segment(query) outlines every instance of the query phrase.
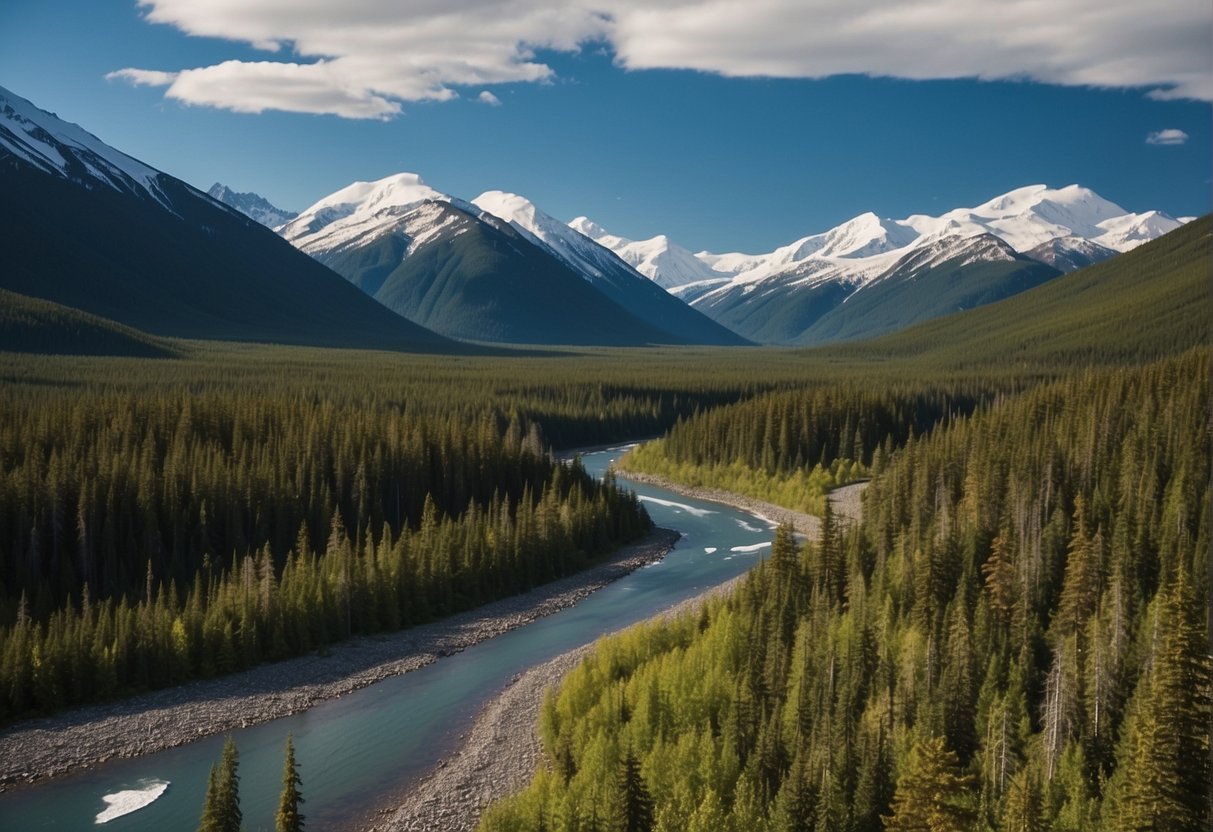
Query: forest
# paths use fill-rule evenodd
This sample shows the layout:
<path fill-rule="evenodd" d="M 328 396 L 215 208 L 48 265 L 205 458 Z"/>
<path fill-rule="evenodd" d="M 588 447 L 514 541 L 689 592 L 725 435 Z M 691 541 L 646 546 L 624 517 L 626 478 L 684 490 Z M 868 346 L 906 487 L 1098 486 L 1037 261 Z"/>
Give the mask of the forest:
<path fill-rule="evenodd" d="M 1208 642 L 1210 515 L 1209 365 L 1206 278 L 1192 252 L 1207 251 L 1207 220 L 1144 249 L 1165 269 L 1158 281 L 1140 281 L 1135 259 L 1114 260 L 1095 275 L 1113 288 L 1094 297 L 1095 279 L 1079 271 L 1036 292 L 867 344 L 818 350 L 744 349 L 534 350 L 505 355 L 422 355 L 160 340 L 127 356 L 7 355 L 0 378 L 0 723 L 237 671 L 260 663 L 318 651 L 354 635 L 397 630 L 510 595 L 582 568 L 652 527 L 640 503 L 613 479 L 593 481 L 567 449 L 659 436 L 622 460 L 623 468 L 718 487 L 823 516 L 822 539 L 805 542 L 780 529 L 765 561 L 734 591 L 694 615 L 609 637 L 542 707 L 543 762 L 528 790 L 488 811 L 483 830 L 624 830 L 1183 830 L 1208 828 L 1211 675 Z M 858 525 L 835 519 L 824 496 L 833 486 L 869 479 Z"/>
<path fill-rule="evenodd" d="M 22 355 L 2 368 L 6 395 L 0 398 L 0 722 L 218 675 L 319 649 L 353 635 L 400 629 L 517 593 L 571 572 L 648 531 L 651 521 L 631 495 L 552 458 L 551 450 L 661 433 L 682 417 L 806 381 L 805 367 L 792 352 L 772 357 L 772 369 L 757 381 L 742 357 L 708 362 L 697 351 L 586 353 L 477 358 L 174 342 L 172 359 Z"/>
<path fill-rule="evenodd" d="M 527 791 L 489 810 L 482 830 L 1077 830 L 1192 830 L 1208 828 L 1211 666 L 1206 625 L 1210 534 L 1209 362 L 1206 348 L 1142 366 L 1078 370 L 1019 392 L 994 396 L 889 449 L 853 451 L 872 471 L 861 524 L 843 527 L 827 512 L 821 541 L 799 544 L 786 528 L 779 531 L 769 557 L 735 593 L 671 624 L 642 626 L 605 640 L 544 704 L 541 726 L 546 762 Z M 846 424 L 847 404 L 806 398 L 803 413 L 773 394 L 683 424 L 669 436 L 712 430 L 735 439 L 711 444 L 705 464 L 726 464 L 786 436 L 812 437 L 806 426 Z M 800 464 L 828 464 L 829 459 L 806 453 Z"/>

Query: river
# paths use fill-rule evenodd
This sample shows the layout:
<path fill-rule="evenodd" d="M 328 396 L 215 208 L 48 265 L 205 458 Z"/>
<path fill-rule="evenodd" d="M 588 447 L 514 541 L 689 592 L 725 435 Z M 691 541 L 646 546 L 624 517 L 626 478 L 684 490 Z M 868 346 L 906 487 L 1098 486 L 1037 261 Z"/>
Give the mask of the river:
<path fill-rule="evenodd" d="M 454 749 L 481 707 L 518 672 L 642 619 L 748 570 L 769 548 L 770 526 L 755 516 L 718 504 L 699 501 L 620 477 L 620 482 L 634 489 L 658 525 L 680 531 L 684 535 L 663 561 L 630 574 L 571 607 L 402 676 L 394 677 L 295 715 L 234 732 L 240 755 L 240 796 L 246 830 L 271 830 L 281 782 L 284 741 L 293 733 L 308 830 L 348 829 L 351 817 L 360 816 L 430 769 Z M 218 759 L 224 738 L 215 735 L 184 746 L 130 760 L 114 761 L 80 773 L 0 795 L 0 832 L 22 832 L 36 829 L 171 832 L 196 830 L 210 766 Z M 586 469 L 600 477 L 620 448 L 583 454 Z"/>

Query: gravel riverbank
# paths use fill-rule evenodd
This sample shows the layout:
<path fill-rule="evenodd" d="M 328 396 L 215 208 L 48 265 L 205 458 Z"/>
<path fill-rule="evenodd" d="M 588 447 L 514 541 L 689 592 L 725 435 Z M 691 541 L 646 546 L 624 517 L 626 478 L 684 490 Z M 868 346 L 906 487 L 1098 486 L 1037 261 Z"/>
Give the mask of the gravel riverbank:
<path fill-rule="evenodd" d="M 521 673 L 481 711 L 460 750 L 443 762 L 419 783 L 400 796 L 397 807 L 382 810 L 359 827 L 369 832 L 467 832 L 474 829 L 484 809 L 491 803 L 523 788 L 530 780 L 541 759 L 541 745 L 537 732 L 539 713 L 546 689 L 558 686 L 563 679 L 594 647 L 589 643 Z M 745 576 L 739 576 L 678 604 L 655 616 L 658 620 L 697 610 L 707 598 L 730 591 Z"/>
<path fill-rule="evenodd" d="M 660 476 L 619 469 L 619 475 L 633 481 L 653 485 L 691 498 L 729 505 L 761 516 L 777 523 L 790 523 L 796 531 L 807 536 L 816 537 L 820 531 L 820 518 L 725 490 L 684 485 Z M 867 480 L 850 484 L 831 491 L 827 496 L 837 516 L 854 522 L 861 517 L 861 495 L 867 484 Z"/>
<path fill-rule="evenodd" d="M 467 832 L 474 829 L 484 809 L 491 803 L 526 787 L 541 759 L 541 745 L 537 732 L 539 711 L 546 689 L 555 687 L 594 648 L 591 643 L 521 673 L 481 711 L 460 749 L 415 785 L 400 794 L 394 807 L 379 810 L 359 826 L 367 832 Z M 626 472 L 625 477 L 690 497 L 734 506 L 778 522 L 790 522 L 801 534 L 816 536 L 820 530 L 819 518 L 721 490 L 688 487 L 657 477 Z M 868 483 L 859 482 L 831 491 L 830 499 L 838 516 L 853 520 L 860 518 L 862 492 Z M 658 619 L 696 610 L 709 597 L 730 591 L 745 575 L 721 584 L 656 615 Z"/>
<path fill-rule="evenodd" d="M 319 702 L 341 696 L 385 678 L 421 668 L 441 658 L 575 604 L 594 591 L 644 565 L 660 560 L 673 546 L 680 534 L 667 529 L 656 529 L 641 542 L 622 548 L 601 564 L 522 594 L 496 601 L 476 609 L 396 633 L 363 637 L 329 647 L 326 655 L 310 655 L 258 667 L 236 674 L 18 723 L 0 731 L 0 791 L 114 759 L 138 756 L 181 745 L 205 736 L 264 722 L 304 710 Z"/>

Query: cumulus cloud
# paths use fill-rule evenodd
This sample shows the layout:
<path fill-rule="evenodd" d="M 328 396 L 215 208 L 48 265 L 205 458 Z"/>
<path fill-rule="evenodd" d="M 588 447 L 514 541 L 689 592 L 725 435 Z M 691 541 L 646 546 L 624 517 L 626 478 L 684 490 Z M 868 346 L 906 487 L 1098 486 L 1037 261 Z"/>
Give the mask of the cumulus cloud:
<path fill-rule="evenodd" d="M 490 106 L 497 107 L 501 106 L 502 103 L 498 97 L 488 90 L 483 90 L 478 96 L 479 101 Z"/>
<path fill-rule="evenodd" d="M 209 67 L 169 71 L 128 68 L 110 74 L 133 82 L 168 86 L 167 95 L 183 101 L 254 112 L 270 109 L 331 113 L 352 118 L 387 118 L 401 111 L 401 102 L 453 99 L 455 87 L 550 80 L 554 70 L 536 56 L 542 49 L 568 52 L 605 46 L 626 69 L 689 69 L 736 77 L 818 78 L 847 73 L 915 79 L 969 78 L 1031 80 L 1055 84 L 1106 87 L 1150 87 L 1152 97 L 1213 100 L 1213 54 L 1207 45 L 1207 7 L 1197 0 L 1155 0 L 1151 4 L 1086 0 L 1005 0 L 995 3 L 972 0 L 877 0 L 868 4 L 846 0 L 682 0 L 461 0 L 415 0 L 406 4 L 376 0 L 138 0 L 147 21 L 173 26 L 185 33 L 246 43 L 281 57 L 273 62 L 229 61 Z"/>
<path fill-rule="evenodd" d="M 1146 139 L 1146 144 L 1157 145 L 1181 145 L 1186 143 L 1189 139 L 1189 135 L 1181 129 L 1170 128 L 1150 133 Z"/>

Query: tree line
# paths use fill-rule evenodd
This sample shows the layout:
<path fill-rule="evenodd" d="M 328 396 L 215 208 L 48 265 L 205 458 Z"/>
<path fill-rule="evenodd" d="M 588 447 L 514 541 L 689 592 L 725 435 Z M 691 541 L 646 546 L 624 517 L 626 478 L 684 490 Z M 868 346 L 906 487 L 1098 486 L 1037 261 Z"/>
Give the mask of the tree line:
<path fill-rule="evenodd" d="M 1206 350 L 1140 367 L 1082 371 L 979 407 L 897 447 L 866 490 L 862 522 L 841 527 L 827 509 L 821 540 L 799 546 L 786 528 L 778 531 L 768 559 L 732 594 L 672 623 L 637 628 L 603 642 L 544 705 L 540 722 L 546 760 L 529 789 L 487 812 L 482 830 L 837 830 L 1197 830 L 1209 825 L 1209 732 L 1213 683 L 1206 622 L 1210 519 L 1209 363 Z M 630 757 L 655 811 L 630 827 L 611 812 Z"/>
<path fill-rule="evenodd" d="M 903 382 L 877 386 L 844 381 L 773 392 L 681 418 L 663 437 L 631 451 L 621 462 L 622 469 L 660 475 L 687 485 L 721 488 L 820 516 L 828 490 L 882 468 L 894 449 L 952 417 L 967 415 L 1001 388 L 988 383 L 909 385 Z"/>
<path fill-rule="evenodd" d="M 5 547 L 0 572 L 0 720 L 229 672 L 263 661 L 301 654 L 357 633 L 397 629 L 516 593 L 583 567 L 594 557 L 648 532 L 650 520 L 632 496 L 548 455 L 537 424 L 514 420 L 405 417 L 393 408 L 357 408 L 317 399 L 251 393 L 244 395 L 87 395 L 31 404 L 6 400 L 0 431 L 0 541 Z"/>

